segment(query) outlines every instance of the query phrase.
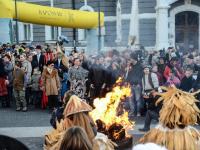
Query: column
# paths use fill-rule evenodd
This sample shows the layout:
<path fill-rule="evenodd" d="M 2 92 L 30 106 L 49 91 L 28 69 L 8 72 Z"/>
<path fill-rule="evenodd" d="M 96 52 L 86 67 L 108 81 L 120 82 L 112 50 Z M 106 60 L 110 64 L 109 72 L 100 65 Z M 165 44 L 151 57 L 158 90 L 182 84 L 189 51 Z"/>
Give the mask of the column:
<path fill-rule="evenodd" d="M 168 48 L 169 45 L 168 32 L 169 34 L 168 29 L 168 11 L 169 7 L 167 1 L 165 0 L 157 0 L 156 13 L 157 17 L 156 18 L 156 49 L 159 50 L 165 48 L 165 49 Z"/>
<path fill-rule="evenodd" d="M 200 12 L 199 14 L 199 34 L 198 38 L 199 36 L 199 41 L 198 48 L 200 51 Z"/>
<path fill-rule="evenodd" d="M 11 19 L 3 18 L 1 18 L 0 21 L 0 28 L 1 26 L 0 33 L 0 43 L 11 43 L 12 41 L 12 26 Z"/>
<path fill-rule="evenodd" d="M 132 8 L 131 13 L 130 26 L 129 39 L 130 37 L 135 38 L 135 42 L 134 45 L 140 44 L 139 43 L 139 24 L 138 9 L 138 0 L 132 0 Z M 129 46 L 131 46 L 130 43 Z"/>
<path fill-rule="evenodd" d="M 121 11 L 121 7 L 120 0 L 117 1 L 116 14 L 116 29 L 117 29 L 116 33 L 117 37 L 116 35 L 116 41 L 115 41 L 117 44 L 119 46 L 121 42 L 122 38 L 122 24 Z"/>

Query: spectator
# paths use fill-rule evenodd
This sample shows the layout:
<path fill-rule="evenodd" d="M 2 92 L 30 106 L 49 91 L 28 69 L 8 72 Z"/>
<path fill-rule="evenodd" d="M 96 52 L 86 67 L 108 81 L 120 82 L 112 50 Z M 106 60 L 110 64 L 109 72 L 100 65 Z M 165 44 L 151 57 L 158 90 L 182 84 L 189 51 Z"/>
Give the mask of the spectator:
<path fill-rule="evenodd" d="M 0 100 L 2 104 L 2 107 L 8 107 L 8 103 L 7 96 L 8 93 L 7 86 L 9 82 L 7 79 L 7 75 L 5 70 L 4 67 L 4 62 L 2 58 L 0 58 L 0 69 L 1 67 L 0 72 Z"/>
<path fill-rule="evenodd" d="M 104 63 L 104 59 L 103 56 L 99 56 L 96 60 L 93 66 L 92 65 L 91 71 L 89 75 L 89 77 L 91 80 L 91 97 L 94 99 L 98 97 L 101 97 L 102 95 L 102 91 L 105 87 L 105 83 L 106 75 L 105 68 L 103 64 Z"/>
<path fill-rule="evenodd" d="M 42 74 L 43 70 L 43 66 L 45 65 L 45 58 L 43 54 L 41 53 L 42 49 L 43 48 L 39 45 L 37 45 L 36 48 L 37 55 L 34 55 L 33 58 L 32 64 L 33 68 L 39 67 L 39 69 L 41 72 Z"/>
<path fill-rule="evenodd" d="M 176 74 L 174 75 L 180 79 L 178 80 L 181 80 L 183 76 L 182 74 L 182 70 L 180 68 L 177 63 L 178 59 L 175 57 L 174 56 L 165 68 L 164 74 L 164 78 L 165 76 L 166 80 L 169 79 L 170 74 L 172 71 L 173 69 L 173 73 Z"/>
<path fill-rule="evenodd" d="M 177 88 L 178 87 L 180 86 L 180 82 L 179 78 L 174 74 L 176 74 L 174 70 L 171 70 L 169 74 L 169 76 L 166 83 L 167 83 L 168 86 L 173 86 L 174 84 Z"/>
<path fill-rule="evenodd" d="M 20 63 L 19 61 L 15 63 L 15 68 L 13 74 L 13 83 L 14 93 L 16 101 L 16 111 L 20 111 L 21 109 L 21 103 L 22 105 L 22 111 L 26 112 L 27 110 L 27 104 L 25 98 L 25 88 L 26 82 L 24 69 L 26 68 L 22 68 L 22 66 L 21 61 Z"/>
<path fill-rule="evenodd" d="M 63 78 L 63 73 L 66 73 L 68 70 L 68 60 L 64 55 L 62 52 L 63 51 L 58 51 L 57 53 L 57 57 L 55 61 L 54 66 L 58 71 L 59 76 L 62 80 Z"/>
<path fill-rule="evenodd" d="M 47 67 L 43 70 L 42 76 L 43 86 L 42 86 L 45 91 L 47 96 L 48 96 L 48 103 L 50 112 L 52 112 L 54 108 L 58 106 L 58 92 L 60 89 L 60 83 L 57 69 L 54 68 L 54 63 L 52 61 L 48 61 L 47 63 Z"/>
<path fill-rule="evenodd" d="M 26 103 L 28 104 L 30 103 L 31 91 L 31 86 L 30 88 L 31 82 L 32 66 L 31 64 L 32 60 L 32 55 L 27 55 L 27 58 L 26 55 L 24 53 L 20 55 L 20 60 L 22 64 L 22 67 L 26 69 L 24 70 L 26 78 L 27 81 L 25 89 L 25 93 Z"/>
<path fill-rule="evenodd" d="M 7 103 L 7 107 L 10 107 L 10 103 L 13 99 L 13 71 L 14 67 L 11 61 L 11 59 L 10 55 L 6 54 L 3 59 L 4 59 L 4 67 L 5 71 L 8 76 L 9 85 L 8 83 L 7 87 L 8 93 Z"/>
<path fill-rule="evenodd" d="M 42 93 L 40 89 L 40 85 L 41 75 L 40 70 L 39 72 L 38 68 L 35 68 L 33 72 L 31 83 L 32 98 L 33 102 L 33 103 L 37 109 L 40 105 L 41 107 L 40 103 L 41 105 L 41 99 Z"/>
<path fill-rule="evenodd" d="M 157 89 L 158 89 L 159 85 L 159 83 L 157 75 L 155 73 L 151 72 L 151 66 L 146 65 L 145 67 L 144 65 L 144 74 L 142 80 L 142 92 L 144 100 L 144 111 L 152 109 L 151 107 L 152 107 L 151 105 L 152 101 L 156 100 L 155 99 L 155 95 L 154 94 Z"/>
<path fill-rule="evenodd" d="M 192 75 L 193 73 L 193 69 L 191 68 L 187 68 L 185 72 L 185 76 L 181 81 L 180 85 L 180 89 L 187 92 L 193 91 L 193 85 L 195 82 L 195 81 Z"/>
<path fill-rule="evenodd" d="M 158 63 L 157 62 L 158 70 L 158 71 L 161 75 L 161 80 L 164 82 L 166 82 L 166 80 L 164 76 L 164 72 L 166 67 L 165 58 L 164 57 L 160 57 Z"/>
<path fill-rule="evenodd" d="M 139 115 L 140 107 L 139 105 L 141 104 L 141 91 L 142 91 L 141 87 L 141 83 L 142 79 L 143 69 L 141 65 L 138 61 L 138 56 L 134 54 L 131 55 L 132 67 L 129 69 L 131 69 L 128 73 L 126 80 L 129 84 L 130 83 L 132 90 L 132 94 L 133 96 L 129 102 L 130 102 L 130 106 L 131 110 L 130 115 L 129 113 L 130 117 L 131 117 Z"/>

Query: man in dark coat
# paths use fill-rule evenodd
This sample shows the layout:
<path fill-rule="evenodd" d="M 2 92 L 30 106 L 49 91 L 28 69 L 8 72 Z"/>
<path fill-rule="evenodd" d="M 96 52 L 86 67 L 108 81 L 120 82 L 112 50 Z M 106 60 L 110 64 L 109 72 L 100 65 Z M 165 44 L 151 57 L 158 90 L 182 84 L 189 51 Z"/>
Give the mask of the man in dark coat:
<path fill-rule="evenodd" d="M 131 113 L 128 115 L 132 117 L 132 115 L 137 116 L 137 115 L 139 116 L 140 109 L 141 105 L 141 93 L 142 91 L 141 84 L 143 72 L 143 68 L 142 66 L 138 61 L 138 56 L 134 54 L 131 54 L 132 64 L 133 64 L 130 70 L 127 75 L 126 81 L 131 84 L 132 89 L 132 93 L 133 97 L 132 98 L 129 102 L 130 102 L 130 105 Z"/>
<path fill-rule="evenodd" d="M 63 73 L 64 73 L 68 72 L 68 68 L 67 64 L 68 66 L 68 62 L 67 58 L 62 54 L 64 53 L 58 52 L 57 53 L 57 58 L 54 63 L 54 67 L 58 70 L 59 77 L 63 79 Z"/>
<path fill-rule="evenodd" d="M 180 89 L 184 91 L 189 92 L 192 90 L 193 86 L 193 85 L 195 82 L 195 80 L 192 75 L 193 73 L 193 69 L 191 68 L 187 68 L 185 72 L 185 75 L 183 79 L 181 80 Z"/>
<path fill-rule="evenodd" d="M 39 44 L 37 47 L 36 45 L 36 49 L 37 55 L 34 55 L 33 58 L 32 63 L 32 67 L 33 69 L 37 67 L 38 67 L 41 72 L 43 71 L 43 67 L 45 64 L 45 58 L 43 54 L 41 52 L 42 48 Z"/>
<path fill-rule="evenodd" d="M 91 97 L 94 98 L 100 97 L 101 95 L 102 90 L 105 86 L 105 78 L 106 74 L 105 73 L 105 69 L 102 63 L 103 63 L 103 57 L 101 57 L 97 59 L 95 63 L 92 67 L 89 74 L 89 78 L 91 79 L 91 89 L 92 87 L 91 93 Z"/>

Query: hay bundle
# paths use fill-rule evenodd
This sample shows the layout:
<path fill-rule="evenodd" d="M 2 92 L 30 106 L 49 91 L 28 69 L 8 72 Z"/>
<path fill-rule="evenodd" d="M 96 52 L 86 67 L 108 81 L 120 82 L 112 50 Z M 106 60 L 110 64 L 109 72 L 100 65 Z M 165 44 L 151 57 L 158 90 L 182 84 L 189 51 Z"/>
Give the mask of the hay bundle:
<path fill-rule="evenodd" d="M 195 96 L 198 92 L 194 93 L 190 93 L 184 92 L 180 90 L 175 87 L 165 88 L 161 88 L 167 92 L 161 94 L 157 94 L 161 96 L 158 100 L 157 103 L 163 102 L 163 106 L 160 112 L 159 125 L 155 128 L 151 130 L 146 134 L 139 141 L 139 143 L 146 143 L 150 142 L 155 143 L 159 145 L 165 146 L 168 150 L 199 150 L 200 148 L 200 135 L 199 131 L 195 129 L 196 128 L 189 126 L 196 124 L 200 111 L 196 105 L 197 100 L 195 99 L 194 94 Z"/>
<path fill-rule="evenodd" d="M 196 102 L 199 102 L 195 99 L 194 95 L 197 93 L 188 93 L 180 90 L 174 87 L 171 87 L 167 89 L 163 87 L 162 89 L 167 91 L 165 93 L 159 94 L 161 97 L 158 99 L 157 104 L 162 101 L 163 101 L 163 106 L 160 112 L 160 118 L 159 120 L 162 125 L 171 129 L 178 127 L 182 128 L 189 125 L 194 125 L 197 121 L 197 119 L 199 116 L 200 111 L 196 105 Z"/>

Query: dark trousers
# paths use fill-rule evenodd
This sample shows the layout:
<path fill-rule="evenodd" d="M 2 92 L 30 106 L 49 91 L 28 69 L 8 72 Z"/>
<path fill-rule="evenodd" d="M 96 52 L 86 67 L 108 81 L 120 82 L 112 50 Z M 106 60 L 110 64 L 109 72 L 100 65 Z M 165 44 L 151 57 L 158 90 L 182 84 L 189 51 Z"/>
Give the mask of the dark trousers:
<path fill-rule="evenodd" d="M 94 85 L 94 87 L 91 91 L 91 98 L 95 99 L 96 98 L 101 97 L 102 87 L 102 85 Z"/>
<path fill-rule="evenodd" d="M 13 101 L 13 96 L 14 98 L 13 91 L 13 87 L 12 86 L 8 86 L 7 88 L 8 92 L 7 98 L 7 102 L 8 108 L 10 106 L 10 102 Z"/>
<path fill-rule="evenodd" d="M 32 97 L 33 103 L 35 106 L 35 107 L 39 108 L 41 106 L 42 92 L 43 91 L 32 91 Z"/>
<path fill-rule="evenodd" d="M 150 126 L 152 119 L 157 120 L 158 120 L 159 116 L 160 115 L 156 112 L 151 110 L 147 110 L 146 116 L 145 117 L 145 121 L 144 128 L 146 129 L 150 129 Z"/>
<path fill-rule="evenodd" d="M 30 104 L 31 93 L 32 91 L 31 92 L 31 87 L 27 87 L 25 91 L 25 97 L 27 105 Z"/>
<path fill-rule="evenodd" d="M 49 96 L 48 97 L 48 103 L 49 109 L 52 109 L 58 106 L 58 95 L 51 95 Z"/>
<path fill-rule="evenodd" d="M 0 96 L 0 102 L 2 103 L 2 107 L 8 107 L 7 102 L 7 95 L 3 95 L 5 96 Z"/>

